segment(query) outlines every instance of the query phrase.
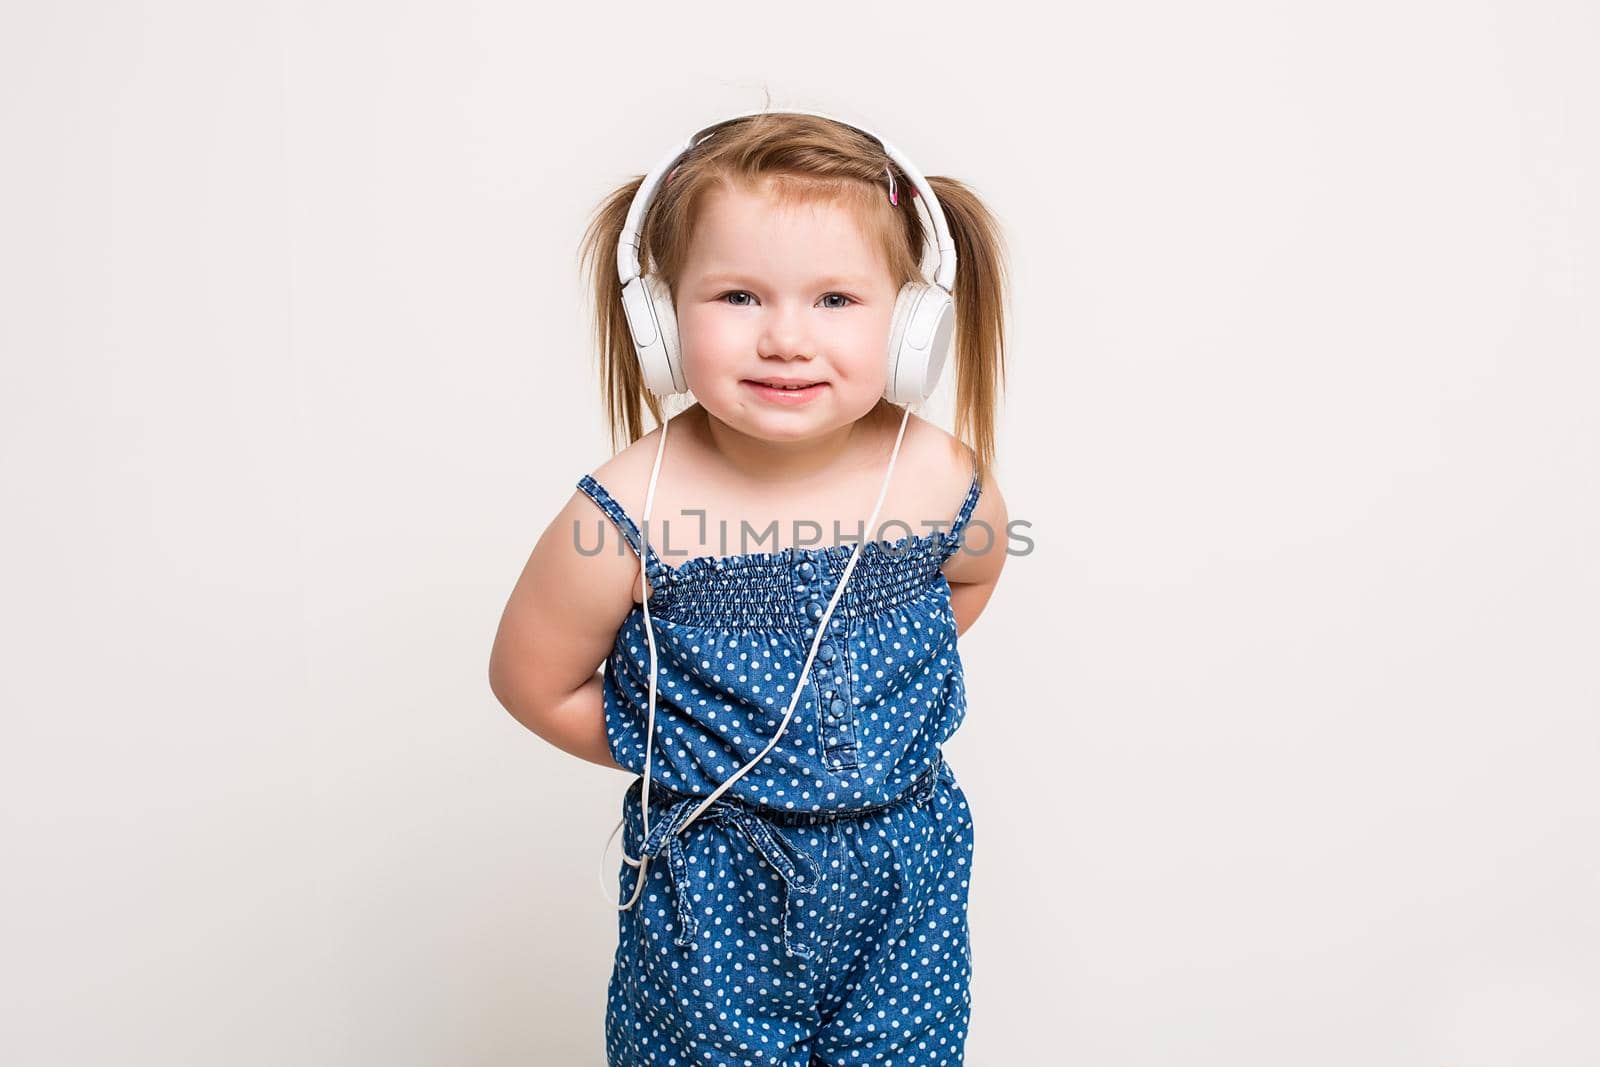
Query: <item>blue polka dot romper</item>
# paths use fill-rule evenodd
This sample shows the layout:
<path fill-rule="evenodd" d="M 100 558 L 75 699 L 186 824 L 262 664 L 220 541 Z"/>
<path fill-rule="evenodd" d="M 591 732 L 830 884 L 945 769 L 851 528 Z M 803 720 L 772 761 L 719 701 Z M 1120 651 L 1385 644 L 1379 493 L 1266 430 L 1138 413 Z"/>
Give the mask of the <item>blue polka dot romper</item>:
<path fill-rule="evenodd" d="M 631 857 L 650 857 L 644 888 L 632 908 L 619 911 L 619 939 L 609 986 L 604 1035 L 609 1067 L 656 1065 L 961 1065 L 970 1013 L 971 953 L 966 912 L 974 837 L 968 802 L 940 749 L 965 717 L 965 691 L 948 583 L 938 568 L 956 551 L 980 493 L 977 472 L 949 529 L 865 544 L 806 678 L 797 680 L 819 621 L 855 546 L 853 542 L 723 557 L 699 556 L 670 567 L 644 545 L 637 526 L 600 483 L 587 474 L 577 484 L 620 530 L 646 569 L 659 663 L 648 841 L 643 839 L 640 805 L 648 715 L 650 652 L 639 605 L 625 618 L 603 672 L 605 725 L 612 757 L 636 775 L 623 800 L 623 848 Z M 769 744 L 799 683 L 804 693 L 776 746 L 678 834 L 699 803 Z M 618 905 L 634 897 L 639 868 L 619 862 Z"/>

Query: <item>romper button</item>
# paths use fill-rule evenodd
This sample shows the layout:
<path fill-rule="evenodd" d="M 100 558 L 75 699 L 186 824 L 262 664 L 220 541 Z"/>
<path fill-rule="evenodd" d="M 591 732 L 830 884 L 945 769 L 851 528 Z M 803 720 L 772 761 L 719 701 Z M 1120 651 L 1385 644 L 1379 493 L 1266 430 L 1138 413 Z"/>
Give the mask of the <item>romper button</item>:
<path fill-rule="evenodd" d="M 803 579 L 807 581 L 813 580 L 816 575 L 816 570 L 814 566 L 811 562 L 807 561 L 801 563 L 798 568 L 798 572 Z"/>
<path fill-rule="evenodd" d="M 825 643 L 818 649 L 818 658 L 825 662 L 831 662 L 836 654 L 836 649 L 831 643 Z"/>
<path fill-rule="evenodd" d="M 830 709 L 835 717 L 841 717 L 844 713 L 846 709 L 845 701 L 841 698 L 837 698 L 832 701 Z"/>
<path fill-rule="evenodd" d="M 810 618 L 814 620 L 819 620 L 826 609 L 824 604 L 817 600 L 813 599 L 807 605 L 807 612 Z"/>

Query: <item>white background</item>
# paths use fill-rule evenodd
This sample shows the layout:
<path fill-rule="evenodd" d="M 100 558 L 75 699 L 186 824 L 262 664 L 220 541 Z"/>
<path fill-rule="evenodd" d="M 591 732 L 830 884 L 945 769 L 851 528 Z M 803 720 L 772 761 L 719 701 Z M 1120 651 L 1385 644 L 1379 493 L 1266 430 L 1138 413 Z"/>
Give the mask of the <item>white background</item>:
<path fill-rule="evenodd" d="M 1548 1067 L 1600 1063 L 1600 877 L 1597 340 L 1600 17 L 1582 3 L 1078 4 L 535 5 L 459 3 L 61 3 L 8 6 L 0 21 L 3 591 L 0 1061 L 20 1065 L 598 1065 L 616 914 L 601 896 L 600 852 L 629 779 L 550 748 L 499 708 L 485 675 L 498 615 L 529 549 L 578 480 L 609 456 L 575 249 L 598 200 L 703 124 L 772 102 L 851 116 L 884 134 L 924 169 L 970 182 L 1007 227 L 1015 284 L 998 478 L 1037 549 L 1016 559 L 963 647 L 971 709 L 947 751 L 976 813 L 970 1063 L 1156 1067 Z"/>

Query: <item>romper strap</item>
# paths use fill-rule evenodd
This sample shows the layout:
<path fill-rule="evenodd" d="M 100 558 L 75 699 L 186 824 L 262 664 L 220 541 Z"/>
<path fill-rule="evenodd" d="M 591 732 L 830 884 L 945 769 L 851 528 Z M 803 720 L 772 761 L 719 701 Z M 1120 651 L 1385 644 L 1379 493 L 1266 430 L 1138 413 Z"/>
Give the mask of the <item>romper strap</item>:
<path fill-rule="evenodd" d="M 976 461 L 976 453 L 973 451 L 973 476 L 966 496 L 950 528 L 944 536 L 945 545 L 940 557 L 941 563 L 950 558 L 961 546 L 961 539 L 963 532 L 971 517 L 981 494 L 981 481 Z"/>
<path fill-rule="evenodd" d="M 643 540 L 639 528 L 607 490 L 588 473 L 577 481 L 577 487 L 585 493 L 619 529 L 637 556 L 646 559 L 641 550 Z M 656 553 L 654 547 L 650 544 L 646 564 L 646 576 L 653 587 L 657 587 L 656 577 L 668 569 Z"/>

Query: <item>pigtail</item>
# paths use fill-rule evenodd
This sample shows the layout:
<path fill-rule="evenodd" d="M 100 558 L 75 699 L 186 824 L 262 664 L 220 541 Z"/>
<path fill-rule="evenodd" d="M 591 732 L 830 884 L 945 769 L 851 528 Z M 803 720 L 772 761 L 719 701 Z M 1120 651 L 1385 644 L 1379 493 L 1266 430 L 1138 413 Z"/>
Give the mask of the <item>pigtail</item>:
<path fill-rule="evenodd" d="M 1009 301 L 1009 280 L 1003 231 L 997 219 L 968 186 L 951 177 L 930 176 L 926 178 L 942 206 L 958 259 L 953 295 L 957 320 L 952 353 L 957 382 L 954 418 L 954 435 L 972 445 L 980 473 L 986 476 L 996 454 L 996 412 L 1005 387 L 1005 308 Z"/>
<path fill-rule="evenodd" d="M 644 413 L 647 409 L 658 425 L 664 420 L 658 397 L 645 386 L 644 378 L 632 340 L 621 297 L 622 285 L 617 273 L 616 249 L 634 196 L 644 182 L 641 174 L 607 196 L 595 213 L 582 238 L 579 251 L 580 271 L 586 271 L 591 283 L 593 337 L 603 403 L 610 428 L 613 452 L 645 436 Z M 640 265 L 649 270 L 645 260 Z"/>

